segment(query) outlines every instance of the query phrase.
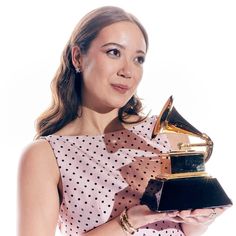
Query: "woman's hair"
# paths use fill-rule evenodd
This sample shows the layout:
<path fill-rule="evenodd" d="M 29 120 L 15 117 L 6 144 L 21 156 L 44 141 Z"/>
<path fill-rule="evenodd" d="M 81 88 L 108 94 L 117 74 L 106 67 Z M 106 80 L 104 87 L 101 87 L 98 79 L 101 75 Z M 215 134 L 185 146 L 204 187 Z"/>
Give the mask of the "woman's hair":
<path fill-rule="evenodd" d="M 72 56 L 71 51 L 74 46 L 78 46 L 80 48 L 81 54 L 86 54 L 88 51 L 92 42 L 103 28 L 117 22 L 126 21 L 136 24 L 140 29 L 143 34 L 146 44 L 146 48 L 148 48 L 148 37 L 144 28 L 134 16 L 117 7 L 107 6 L 109 7 L 102 7 L 94 10 L 89 13 L 78 23 L 65 47 L 61 57 L 61 62 L 51 83 L 52 98 L 52 102 L 48 109 L 39 116 L 36 121 L 36 139 L 42 136 L 50 135 L 54 133 L 76 118 L 78 116 L 78 112 L 82 104 L 81 97 L 82 77 L 81 73 L 76 73 L 75 69 L 72 63 Z M 130 115 L 139 115 L 142 110 L 142 104 L 137 95 L 133 95 L 126 105 L 119 109 L 118 116 L 121 122 L 125 122 L 125 119 Z"/>

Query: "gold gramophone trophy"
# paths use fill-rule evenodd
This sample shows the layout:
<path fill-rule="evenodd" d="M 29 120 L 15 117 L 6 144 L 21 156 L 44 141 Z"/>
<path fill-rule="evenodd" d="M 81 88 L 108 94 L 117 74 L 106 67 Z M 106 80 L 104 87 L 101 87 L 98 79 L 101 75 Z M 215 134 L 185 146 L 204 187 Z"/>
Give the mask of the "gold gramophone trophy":
<path fill-rule="evenodd" d="M 232 203 L 217 180 L 217 179 L 210 176 L 205 172 L 205 162 L 211 157 L 213 146 L 213 142 L 207 135 L 200 132 L 185 120 L 177 111 L 173 105 L 173 99 L 171 95 L 162 110 L 153 130 L 153 139 L 160 133 L 171 133 L 184 134 L 189 137 L 189 143 L 178 143 L 178 148 L 167 153 L 160 153 L 160 160 L 162 163 L 161 173 L 154 179 L 150 179 L 140 202 L 148 206 L 151 210 L 159 212 L 181 210 L 219 207 L 232 205 Z M 191 137 L 200 140 L 200 142 L 191 143 Z"/>

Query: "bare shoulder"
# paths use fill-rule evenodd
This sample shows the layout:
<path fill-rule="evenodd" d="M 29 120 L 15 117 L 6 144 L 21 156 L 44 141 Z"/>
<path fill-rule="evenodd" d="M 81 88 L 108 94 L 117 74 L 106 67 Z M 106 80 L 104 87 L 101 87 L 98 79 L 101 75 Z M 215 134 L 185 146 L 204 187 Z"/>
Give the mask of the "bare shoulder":
<path fill-rule="evenodd" d="M 54 235 L 59 212 L 59 203 L 58 186 L 59 176 L 56 161 L 49 143 L 45 140 L 37 140 L 28 145 L 23 151 L 20 160 L 18 172 L 18 211 L 19 213 L 18 234 L 23 236 L 40 235 Z"/>
<path fill-rule="evenodd" d="M 134 123 L 138 124 L 143 122 L 148 119 L 150 118 L 147 116 L 133 115 L 128 116 L 124 121 L 127 123 L 125 124 L 134 124 Z"/>
<path fill-rule="evenodd" d="M 23 162 L 31 162 L 33 165 L 33 163 L 48 162 L 52 159 L 53 155 L 53 152 L 48 141 L 43 139 L 39 139 L 39 140 L 34 141 L 27 146 L 25 148 L 22 153 L 21 160 Z"/>
<path fill-rule="evenodd" d="M 53 151 L 50 145 L 47 140 L 40 139 L 31 143 L 27 146 L 25 148 L 22 153 L 20 158 L 19 169 L 19 173 L 24 175 L 26 174 L 28 175 L 35 174 L 41 175 L 47 177 L 49 176 L 55 180 L 59 180 L 59 172 L 54 155 Z"/>

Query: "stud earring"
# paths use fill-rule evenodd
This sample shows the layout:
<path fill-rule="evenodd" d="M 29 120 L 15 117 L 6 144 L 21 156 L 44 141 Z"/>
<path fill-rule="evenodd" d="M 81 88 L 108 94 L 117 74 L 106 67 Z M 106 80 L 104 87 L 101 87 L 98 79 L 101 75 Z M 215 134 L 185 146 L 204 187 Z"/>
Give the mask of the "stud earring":
<path fill-rule="evenodd" d="M 76 70 L 76 73 L 80 73 L 81 71 L 79 67 L 74 69 Z"/>

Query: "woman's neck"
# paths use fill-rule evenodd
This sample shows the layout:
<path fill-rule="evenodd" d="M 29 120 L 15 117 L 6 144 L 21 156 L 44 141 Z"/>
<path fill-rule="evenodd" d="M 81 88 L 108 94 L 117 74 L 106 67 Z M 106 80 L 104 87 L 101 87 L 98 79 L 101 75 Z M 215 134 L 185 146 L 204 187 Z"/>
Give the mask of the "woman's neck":
<path fill-rule="evenodd" d="M 124 128 L 118 118 L 118 109 L 114 109 L 108 112 L 104 113 L 100 113 L 90 109 L 90 108 L 86 107 L 82 107 L 82 112 L 81 116 L 76 119 L 77 126 L 82 134 L 101 134 L 118 130 Z"/>
<path fill-rule="evenodd" d="M 130 128 L 128 124 L 121 123 L 118 117 L 118 109 L 105 113 L 100 113 L 85 107 L 83 107 L 82 112 L 76 119 L 72 121 L 54 134 L 61 135 L 69 136 L 90 135 L 97 135 L 104 134 L 109 132 L 113 132 L 119 130 L 125 129 L 126 128 Z M 128 121 L 133 122 L 138 122 L 140 121 L 140 117 L 138 116 L 130 116 Z"/>

